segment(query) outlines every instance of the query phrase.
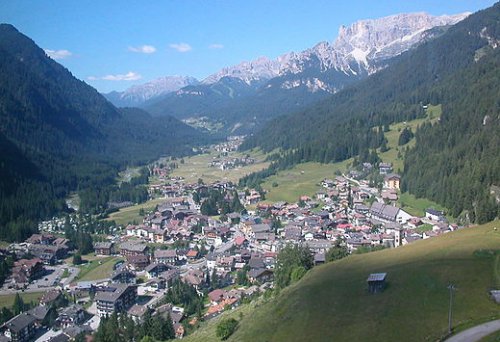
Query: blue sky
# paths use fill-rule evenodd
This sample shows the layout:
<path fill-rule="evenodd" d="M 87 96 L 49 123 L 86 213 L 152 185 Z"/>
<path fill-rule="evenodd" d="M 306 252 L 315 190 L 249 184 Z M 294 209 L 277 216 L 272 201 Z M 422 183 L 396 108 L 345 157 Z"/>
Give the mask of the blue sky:
<path fill-rule="evenodd" d="M 273 58 L 290 51 L 302 51 L 323 40 L 332 41 L 337 37 L 339 25 L 348 25 L 360 19 L 375 18 L 406 12 L 425 12 L 436 15 L 461 13 L 467 11 L 473 12 L 491 6 L 495 0 L 450 0 L 446 1 L 426 0 L 413 1 L 399 0 L 352 0 L 348 1 L 320 0 L 309 1 L 281 0 L 192 1 L 186 0 L 157 1 L 71 0 L 30 1 L 16 0 L 0 0 L 0 22 L 9 23 L 31 38 L 41 47 L 46 49 L 76 76 L 103 92 L 124 89 L 165 75 L 187 75 L 202 79 L 224 67 L 262 56 Z"/>

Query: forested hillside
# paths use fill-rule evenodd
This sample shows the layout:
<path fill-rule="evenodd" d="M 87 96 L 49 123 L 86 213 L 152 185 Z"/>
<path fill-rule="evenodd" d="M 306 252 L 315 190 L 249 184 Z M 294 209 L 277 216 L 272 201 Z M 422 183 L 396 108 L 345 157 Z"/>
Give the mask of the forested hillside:
<path fill-rule="evenodd" d="M 281 159 L 274 165 L 286 165 L 306 161 L 330 162 L 346 159 L 358 154 L 369 156 L 366 150 L 378 147 L 382 141 L 374 136 L 387 124 L 409 120 L 424 115 L 423 104 L 442 104 L 445 112 L 443 121 L 434 127 L 426 127 L 419 130 L 416 150 L 409 153 L 406 164 L 408 170 L 404 178 L 405 188 L 418 195 L 429 197 L 453 209 L 455 215 L 466 209 L 471 210 L 471 203 L 488 203 L 488 215 L 471 215 L 473 220 L 483 221 L 495 215 L 494 203 L 488 196 L 490 184 L 500 184 L 498 164 L 498 134 L 499 108 L 498 53 L 497 48 L 500 35 L 500 3 L 492 7 L 474 14 L 452 27 L 442 36 L 426 43 L 402 55 L 386 69 L 308 109 L 289 116 L 280 117 L 247 141 L 241 148 L 260 147 L 267 151 L 279 148 L 290 152 L 286 153 L 287 164 Z M 454 182 L 463 183 L 462 189 L 450 191 Z M 428 173 L 422 169 L 422 164 L 432 169 Z M 462 193 L 457 199 L 455 191 Z M 452 164 L 451 157 L 457 157 Z"/>
<path fill-rule="evenodd" d="M 405 171 L 403 179 L 403 188 L 420 197 L 426 197 L 444 205 L 451 210 L 452 216 L 457 216 L 464 212 L 471 221 L 486 222 L 500 215 L 499 208 L 494 197 L 490 195 L 491 187 L 500 183 L 500 51 L 496 50 L 470 68 L 458 73 L 449 79 L 446 84 L 435 89 L 443 104 L 443 113 L 439 124 L 422 126 L 416 133 L 417 144 L 407 154 L 405 160 Z"/>
<path fill-rule="evenodd" d="M 199 132 L 170 117 L 154 119 L 146 112 L 134 110 L 118 110 L 107 101 L 94 89 L 73 77 L 69 71 L 51 59 L 31 40 L 17 31 L 12 25 L 1 24 L 0 30 L 0 123 L 0 238 L 20 239 L 36 229 L 36 222 L 39 218 L 46 217 L 63 208 L 63 198 L 72 190 L 95 188 L 113 182 L 120 167 L 147 161 L 162 155 L 183 154 L 191 152 L 191 146 L 206 139 Z"/>

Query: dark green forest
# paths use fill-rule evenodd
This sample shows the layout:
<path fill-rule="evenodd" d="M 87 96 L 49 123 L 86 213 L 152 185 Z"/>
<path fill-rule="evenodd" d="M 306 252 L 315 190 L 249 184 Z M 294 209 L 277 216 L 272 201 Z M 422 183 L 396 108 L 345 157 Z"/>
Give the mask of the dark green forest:
<path fill-rule="evenodd" d="M 449 208 L 457 215 L 464 210 L 469 210 L 472 221 L 483 222 L 495 216 L 498 206 L 489 195 L 489 186 L 500 184 L 498 145 L 500 85 L 498 79 L 498 52 L 489 45 L 489 39 L 498 40 L 500 36 L 500 3 L 492 7 L 474 14 L 452 27 L 442 36 L 424 43 L 394 59 L 386 69 L 338 93 L 308 109 L 275 119 L 262 130 L 247 140 L 242 146 L 242 150 L 259 147 L 268 152 L 277 149 L 285 152 L 271 164 L 269 169 L 249 176 L 242 180 L 243 185 L 255 183 L 278 170 L 301 162 L 314 161 L 325 163 L 343 160 L 359 154 L 367 155 L 366 151 L 383 145 L 383 139 L 377 139 L 377 127 L 418 118 L 424 115 L 423 104 L 443 104 L 444 112 L 441 122 L 433 127 L 422 127 L 417 134 L 417 148 L 409 152 L 405 164 L 407 168 L 403 180 L 404 188 L 417 195 L 428 197 Z M 477 211 L 480 202 L 485 212 Z"/>
<path fill-rule="evenodd" d="M 138 109 L 116 109 L 93 88 L 73 77 L 69 71 L 51 59 L 30 39 L 20 33 L 12 25 L 2 24 L 0 30 L 0 129 L 0 239 L 21 240 L 36 230 L 36 222 L 64 209 L 64 197 L 73 191 L 99 192 L 104 187 L 114 183 L 119 170 L 129 165 L 136 165 L 153 160 L 162 155 L 184 155 L 192 153 L 192 147 L 210 141 L 208 137 L 172 117 L 153 118 L 147 113 Z"/>

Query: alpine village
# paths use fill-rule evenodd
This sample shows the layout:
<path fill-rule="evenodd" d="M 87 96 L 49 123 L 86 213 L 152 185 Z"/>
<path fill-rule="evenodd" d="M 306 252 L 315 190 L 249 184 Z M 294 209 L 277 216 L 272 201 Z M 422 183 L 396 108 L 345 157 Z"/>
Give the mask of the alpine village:
<path fill-rule="evenodd" d="M 11 23 L 0 24 L 0 341 L 93 341 L 97 342 L 186 340 L 195 341 L 500 341 L 500 3 L 480 11 L 438 16 L 422 13 L 409 13 L 362 20 L 340 27 L 338 37 L 300 52 L 285 53 L 274 59 L 264 57 L 224 68 L 202 80 L 183 76 L 167 76 L 120 91 L 100 92 L 76 77 L 52 55 Z"/>

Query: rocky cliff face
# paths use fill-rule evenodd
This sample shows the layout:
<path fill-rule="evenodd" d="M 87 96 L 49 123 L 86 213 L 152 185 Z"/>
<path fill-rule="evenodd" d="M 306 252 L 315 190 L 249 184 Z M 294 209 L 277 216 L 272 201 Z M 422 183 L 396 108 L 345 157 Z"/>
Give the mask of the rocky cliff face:
<path fill-rule="evenodd" d="M 274 60 L 263 57 L 250 62 L 244 62 L 235 66 L 225 68 L 205 79 L 202 83 L 209 84 L 219 81 L 222 77 L 235 77 L 249 83 L 272 79 L 272 78 L 286 75 L 303 73 L 309 69 L 314 69 L 315 72 L 326 72 L 332 69 L 350 75 L 357 75 L 364 72 L 371 73 L 375 72 L 380 61 L 396 56 L 422 41 L 427 30 L 437 26 L 452 25 L 465 18 L 469 13 L 447 16 L 434 16 L 424 13 L 414 13 L 410 14 L 401 14 L 378 19 L 362 20 L 347 27 L 341 25 L 338 37 L 333 43 L 327 42 L 320 42 L 314 47 L 298 53 L 292 52 L 283 55 Z M 308 80 L 298 79 L 293 81 L 287 80 L 284 87 L 290 87 L 290 84 L 310 84 L 312 90 L 319 88 L 332 90 L 336 87 L 322 85 L 316 77 Z"/>

